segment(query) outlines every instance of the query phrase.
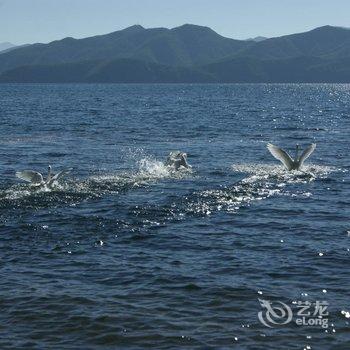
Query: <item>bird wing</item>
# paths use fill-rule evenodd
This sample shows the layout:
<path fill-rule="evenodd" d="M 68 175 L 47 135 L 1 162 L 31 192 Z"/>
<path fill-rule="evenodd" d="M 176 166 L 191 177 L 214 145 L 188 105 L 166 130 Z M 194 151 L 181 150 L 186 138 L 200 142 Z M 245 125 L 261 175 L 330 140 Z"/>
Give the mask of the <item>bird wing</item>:
<path fill-rule="evenodd" d="M 289 154 L 287 152 L 280 148 L 270 143 L 268 143 L 267 146 L 268 149 L 273 156 L 277 159 L 283 163 L 288 170 L 291 170 L 293 166 L 293 161 Z"/>
<path fill-rule="evenodd" d="M 165 165 L 171 165 L 173 162 L 173 157 L 172 159 L 170 155 L 169 155 L 166 160 L 165 163 Z"/>
<path fill-rule="evenodd" d="M 65 169 L 59 172 L 53 176 L 52 177 L 50 180 L 50 183 L 54 183 L 53 182 L 58 180 L 59 179 L 72 171 L 72 168 L 68 168 L 66 169 Z"/>
<path fill-rule="evenodd" d="M 182 164 L 185 168 L 189 168 L 192 167 L 188 164 L 187 159 L 187 155 L 188 154 L 184 153 L 182 155 L 182 161 L 181 166 Z"/>
<path fill-rule="evenodd" d="M 299 166 L 301 166 L 306 159 L 313 153 L 316 147 L 316 145 L 317 144 L 313 143 L 304 150 L 299 159 Z"/>
<path fill-rule="evenodd" d="M 43 184 L 43 175 L 38 172 L 30 170 L 23 170 L 25 171 L 16 172 L 16 176 L 20 179 L 31 183 L 33 184 L 40 185 L 42 182 Z"/>
<path fill-rule="evenodd" d="M 175 162 L 179 160 L 180 155 L 180 151 L 174 151 L 170 152 L 166 160 L 165 165 L 173 165 L 174 163 Z"/>

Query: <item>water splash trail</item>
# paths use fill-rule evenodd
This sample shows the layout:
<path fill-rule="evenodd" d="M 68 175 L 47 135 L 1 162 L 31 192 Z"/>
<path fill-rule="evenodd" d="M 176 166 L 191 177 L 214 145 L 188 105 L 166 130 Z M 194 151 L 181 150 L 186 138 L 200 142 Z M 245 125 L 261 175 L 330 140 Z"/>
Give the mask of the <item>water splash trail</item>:
<path fill-rule="evenodd" d="M 288 184 L 308 183 L 318 178 L 325 178 L 332 171 L 337 170 L 331 167 L 317 166 L 313 166 L 305 167 L 304 172 L 297 171 L 289 172 L 285 171 L 282 167 L 263 164 L 236 164 L 232 166 L 232 170 L 237 173 L 241 173 L 248 175 L 241 180 L 234 184 L 226 187 L 201 191 L 194 194 L 193 199 L 189 202 L 187 207 L 189 212 L 195 214 L 203 214 L 208 215 L 216 211 L 224 210 L 230 212 L 236 212 L 243 206 L 249 205 L 251 202 L 265 199 L 272 196 L 284 193 L 285 189 Z"/>
<path fill-rule="evenodd" d="M 289 172 L 285 171 L 282 167 L 263 164 L 238 164 L 231 167 L 234 172 L 241 173 L 245 175 L 243 179 L 231 185 L 212 189 L 206 189 L 193 192 L 183 197 L 179 197 L 170 203 L 166 204 L 161 207 L 152 205 L 140 208 L 138 207 L 133 209 L 133 214 L 143 220 L 146 226 L 150 221 L 160 225 L 173 220 L 182 220 L 187 217 L 196 216 L 207 216 L 215 213 L 219 211 L 223 211 L 231 213 L 237 213 L 242 207 L 251 205 L 253 202 L 262 200 L 276 195 L 305 196 L 311 195 L 307 187 L 301 191 L 293 188 L 289 191 L 288 186 L 302 184 L 306 184 L 317 179 L 326 178 L 329 173 L 340 169 L 322 166 L 313 166 L 305 167 L 304 172 L 297 171 Z"/>
<path fill-rule="evenodd" d="M 190 176 L 192 172 L 189 170 L 176 171 L 162 162 L 150 157 L 146 157 L 139 160 L 135 171 L 129 171 L 118 173 L 111 173 L 94 175 L 82 180 L 68 180 L 56 185 L 53 189 L 35 187 L 25 184 L 18 184 L 6 189 L 0 190 L 0 208 L 21 208 L 25 207 L 33 209 L 67 204 L 75 204 L 85 200 L 99 198 L 108 195 L 116 195 L 136 188 L 143 187 L 164 179 L 179 179 Z"/>

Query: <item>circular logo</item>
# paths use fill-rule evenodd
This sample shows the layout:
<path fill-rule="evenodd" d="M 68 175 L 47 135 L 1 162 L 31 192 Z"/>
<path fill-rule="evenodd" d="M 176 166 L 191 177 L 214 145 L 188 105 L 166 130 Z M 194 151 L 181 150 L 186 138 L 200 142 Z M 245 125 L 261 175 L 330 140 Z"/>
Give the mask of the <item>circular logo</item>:
<path fill-rule="evenodd" d="M 284 303 L 280 301 L 271 302 L 271 301 L 260 299 L 258 299 L 261 305 L 265 310 L 259 312 L 258 317 L 261 323 L 267 327 L 271 328 L 275 326 L 284 325 L 288 323 L 292 320 L 293 315 L 292 310 L 289 306 Z"/>

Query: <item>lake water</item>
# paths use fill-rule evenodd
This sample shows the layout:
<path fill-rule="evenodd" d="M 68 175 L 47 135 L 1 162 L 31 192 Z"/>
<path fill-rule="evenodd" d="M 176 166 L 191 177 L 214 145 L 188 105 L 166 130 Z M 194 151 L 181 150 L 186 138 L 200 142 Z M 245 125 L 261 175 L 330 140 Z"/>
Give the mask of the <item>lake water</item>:
<path fill-rule="evenodd" d="M 103 85 L 15 85 L 0 85 L 0 268 L 0 349 L 289 349 L 350 349 L 349 259 L 350 255 L 350 179 L 349 175 L 350 85 Z M 304 147 L 313 142 L 317 143 L 316 150 L 305 164 L 305 173 L 287 173 L 265 148 L 268 141 L 294 152 L 296 142 Z M 32 169 L 45 173 L 49 163 L 54 171 L 73 166 L 73 172 L 52 191 L 33 189 L 15 177 L 16 170 Z M 296 325 L 298 303 L 321 301 L 328 304 L 322 318 L 328 320 L 328 328 L 317 325 Z M 171 171 L 162 164 L 171 150 L 186 151 L 193 171 Z M 259 299 L 287 306 L 269 311 L 259 303 Z M 264 321 L 273 315 L 276 311 L 274 322 L 267 326 L 257 317 L 260 311 Z M 292 321 L 287 316 L 288 306 L 293 313 Z"/>

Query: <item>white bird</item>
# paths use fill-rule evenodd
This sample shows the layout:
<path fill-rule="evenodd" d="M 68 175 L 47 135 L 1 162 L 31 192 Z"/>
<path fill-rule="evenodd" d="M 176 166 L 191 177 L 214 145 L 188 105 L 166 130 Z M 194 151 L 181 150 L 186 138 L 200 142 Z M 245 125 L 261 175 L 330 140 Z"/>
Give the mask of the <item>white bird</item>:
<path fill-rule="evenodd" d="M 192 166 L 188 164 L 187 159 L 187 154 L 183 152 L 177 151 L 173 152 L 170 152 L 170 153 L 166 160 L 165 165 L 174 167 L 176 169 L 174 170 L 179 170 L 181 167 L 186 168 L 192 168 Z"/>
<path fill-rule="evenodd" d="M 290 171 L 291 170 L 300 170 L 305 160 L 312 154 L 316 147 L 316 144 L 314 143 L 308 146 L 299 157 L 299 151 L 300 147 L 297 143 L 296 148 L 296 152 L 295 157 L 293 160 L 291 157 L 287 152 L 280 148 L 268 142 L 267 147 L 271 154 L 277 159 L 282 162 L 285 167 Z"/>
<path fill-rule="evenodd" d="M 51 171 L 51 167 L 49 164 L 48 169 L 48 173 L 46 179 L 44 180 L 43 176 L 41 173 L 31 170 L 27 170 L 16 172 L 16 176 L 20 179 L 30 183 L 32 186 L 43 187 L 52 188 L 55 182 L 56 182 L 61 178 L 67 174 L 73 169 L 71 168 L 65 169 L 54 175 L 53 175 Z"/>

